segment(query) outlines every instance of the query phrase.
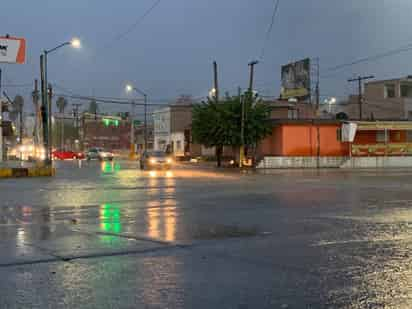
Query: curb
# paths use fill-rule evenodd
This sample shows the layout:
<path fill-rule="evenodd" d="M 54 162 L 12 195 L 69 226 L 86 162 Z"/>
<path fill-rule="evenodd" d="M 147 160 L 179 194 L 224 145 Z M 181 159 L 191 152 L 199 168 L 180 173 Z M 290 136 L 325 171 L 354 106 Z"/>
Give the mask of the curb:
<path fill-rule="evenodd" d="M 0 168 L 0 178 L 14 178 L 35 177 L 48 177 L 55 176 L 55 168 L 51 167 L 30 167 L 28 168 Z"/>

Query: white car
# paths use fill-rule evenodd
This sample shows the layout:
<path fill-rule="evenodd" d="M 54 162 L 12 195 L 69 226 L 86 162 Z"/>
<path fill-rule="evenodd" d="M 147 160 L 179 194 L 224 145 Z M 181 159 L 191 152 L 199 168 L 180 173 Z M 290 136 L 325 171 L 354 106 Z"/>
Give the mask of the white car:
<path fill-rule="evenodd" d="M 103 161 L 105 160 L 112 161 L 114 157 L 114 154 L 110 152 L 106 151 L 101 148 L 96 148 L 98 147 L 94 148 L 90 148 L 88 151 L 86 156 L 87 160 L 98 160 Z"/>

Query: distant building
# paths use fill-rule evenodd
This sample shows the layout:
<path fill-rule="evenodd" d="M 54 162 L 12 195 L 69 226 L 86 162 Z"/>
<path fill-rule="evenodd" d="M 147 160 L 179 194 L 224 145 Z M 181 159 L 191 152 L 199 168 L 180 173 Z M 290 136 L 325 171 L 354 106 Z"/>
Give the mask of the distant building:
<path fill-rule="evenodd" d="M 271 110 L 270 115 L 270 119 L 310 119 L 314 118 L 315 114 L 315 108 L 312 104 L 304 102 L 290 102 L 286 100 L 276 100 L 272 101 L 263 101 L 270 106 Z"/>
<path fill-rule="evenodd" d="M 100 147 L 112 150 L 123 150 L 130 149 L 130 121 L 124 120 L 120 117 L 100 115 L 95 116 L 87 113 L 85 113 L 82 118 L 81 132 L 80 135 L 83 142 L 83 146 L 86 150 L 91 147 Z"/>
<path fill-rule="evenodd" d="M 408 77 L 386 80 L 371 81 L 365 84 L 362 106 L 362 119 L 367 120 L 382 120 L 386 119 L 397 120 L 401 120 L 412 119 L 412 76 L 406 76 Z M 341 105 L 342 111 L 346 113 L 350 119 L 359 119 L 360 117 L 359 100 L 357 95 L 351 95 L 348 100 Z"/>
<path fill-rule="evenodd" d="M 145 143 L 145 129 L 144 124 L 141 124 L 137 126 L 136 125 L 135 129 L 136 149 L 137 153 L 141 153 L 144 149 Z M 150 151 L 154 149 L 154 128 L 153 123 L 148 123 L 147 126 L 147 150 Z"/>
<path fill-rule="evenodd" d="M 153 112 L 154 132 L 154 150 L 169 151 L 178 157 L 181 157 L 193 155 L 194 147 L 191 142 L 192 107 L 191 103 L 190 105 L 171 105 Z"/>

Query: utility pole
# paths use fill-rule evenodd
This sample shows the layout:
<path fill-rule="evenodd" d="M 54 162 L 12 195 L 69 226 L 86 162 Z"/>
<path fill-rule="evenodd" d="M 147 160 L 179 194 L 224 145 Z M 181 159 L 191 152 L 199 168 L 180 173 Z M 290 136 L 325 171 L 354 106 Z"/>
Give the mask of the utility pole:
<path fill-rule="evenodd" d="M 320 85 L 319 87 L 320 79 L 320 62 L 319 58 L 316 58 L 316 86 L 315 90 L 316 100 L 316 116 L 319 116 L 320 98 Z"/>
<path fill-rule="evenodd" d="M 362 82 L 365 80 L 373 79 L 375 77 L 372 75 L 368 76 L 358 76 L 357 78 L 349 79 L 348 82 L 358 82 L 358 95 L 359 113 L 359 120 L 362 120 L 362 106 L 363 102 L 362 87 Z"/>
<path fill-rule="evenodd" d="M 215 61 L 213 62 L 214 76 L 214 90 L 215 102 L 218 103 L 219 99 L 219 95 L 218 78 L 218 73 L 217 62 Z"/>
<path fill-rule="evenodd" d="M 48 105 L 48 133 L 49 131 L 48 138 L 48 153 L 50 161 L 50 165 L 51 164 L 52 156 L 53 136 L 52 131 L 52 101 L 53 93 L 51 84 L 49 84 L 48 87 L 47 97 Z"/>
<path fill-rule="evenodd" d="M 147 96 L 148 95 L 144 94 L 144 151 L 147 151 L 148 140 L 147 123 Z"/>
<path fill-rule="evenodd" d="M 20 108 L 19 119 L 19 125 L 20 123 L 19 130 L 19 144 L 22 145 L 23 145 L 23 128 L 24 130 L 23 115 L 24 105 L 22 104 Z"/>
<path fill-rule="evenodd" d="M 245 111 L 244 104 L 244 99 L 242 95 L 241 94 L 241 89 L 239 86 L 238 91 L 238 95 L 241 106 L 241 145 L 239 155 L 239 167 L 242 167 L 243 165 L 244 143 L 244 119 L 245 119 L 244 115 Z"/>
<path fill-rule="evenodd" d="M 135 111 L 135 107 L 136 105 L 134 99 L 131 103 L 131 111 L 130 120 L 131 124 L 130 139 L 130 158 L 133 159 L 135 155 L 135 136 L 134 127 Z"/>
<path fill-rule="evenodd" d="M 5 146 L 4 144 L 5 140 L 3 134 L 3 122 L 4 124 L 3 118 L 4 120 L 3 113 L 3 102 L 1 101 L 1 97 L 2 79 L 2 70 L 0 67 L 0 162 L 3 161 L 3 160 L 5 156 Z"/>
<path fill-rule="evenodd" d="M 34 90 L 32 93 L 32 98 L 35 111 L 34 120 L 34 130 L 33 134 L 34 140 L 34 144 L 37 145 L 40 143 L 39 128 L 39 108 L 38 104 L 39 98 L 38 84 L 38 80 L 36 78 L 34 81 Z"/>
<path fill-rule="evenodd" d="M 249 84 L 248 93 L 245 97 L 240 96 L 241 104 L 241 143 L 239 159 L 239 167 L 243 167 L 244 156 L 245 152 L 245 142 L 244 133 L 245 121 L 246 115 L 245 104 L 250 102 L 252 105 L 253 95 L 254 71 L 254 67 L 259 63 L 256 59 L 255 61 L 251 61 L 248 65 L 250 68 Z"/>
<path fill-rule="evenodd" d="M 74 123 L 76 131 L 76 139 L 77 139 L 79 143 L 78 144 L 80 145 L 78 145 L 80 149 L 76 149 L 79 150 L 83 149 L 82 148 L 80 141 L 79 122 L 79 107 L 83 104 L 77 103 L 73 103 L 73 111 Z"/>
<path fill-rule="evenodd" d="M 254 74 L 254 66 L 259 63 L 256 59 L 255 61 L 253 61 L 248 64 L 250 68 L 250 73 L 249 86 L 249 90 L 251 93 L 252 95 L 253 90 Z"/>
<path fill-rule="evenodd" d="M 46 164 L 50 164 L 50 159 L 48 151 L 49 147 L 48 148 L 49 138 L 48 140 L 49 132 L 48 119 L 47 96 L 47 88 L 45 78 L 45 76 L 44 55 L 40 55 L 40 61 L 41 83 L 41 113 L 43 134 L 43 143 L 46 156 L 45 158 L 45 162 Z"/>

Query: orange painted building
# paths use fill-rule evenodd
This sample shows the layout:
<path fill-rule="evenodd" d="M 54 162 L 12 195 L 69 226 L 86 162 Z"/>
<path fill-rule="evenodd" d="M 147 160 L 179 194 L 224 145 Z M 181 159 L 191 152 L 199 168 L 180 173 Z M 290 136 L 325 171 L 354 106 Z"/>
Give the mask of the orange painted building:
<path fill-rule="evenodd" d="M 319 120 L 272 120 L 272 134 L 263 140 L 258 147 L 257 155 L 261 157 L 269 156 L 304 157 L 314 157 L 318 156 L 325 157 L 358 156 L 399 156 L 412 155 L 412 122 L 408 121 L 374 121 L 356 122 L 357 128 L 354 140 L 350 143 L 341 141 L 342 121 L 318 119 Z"/>
<path fill-rule="evenodd" d="M 263 140 L 258 147 L 258 155 L 263 156 L 329 156 L 333 157 L 344 156 L 349 156 L 349 143 L 344 143 L 340 141 L 340 134 L 341 122 L 334 120 L 273 120 L 272 134 Z"/>

